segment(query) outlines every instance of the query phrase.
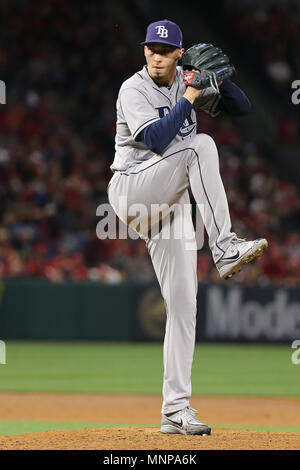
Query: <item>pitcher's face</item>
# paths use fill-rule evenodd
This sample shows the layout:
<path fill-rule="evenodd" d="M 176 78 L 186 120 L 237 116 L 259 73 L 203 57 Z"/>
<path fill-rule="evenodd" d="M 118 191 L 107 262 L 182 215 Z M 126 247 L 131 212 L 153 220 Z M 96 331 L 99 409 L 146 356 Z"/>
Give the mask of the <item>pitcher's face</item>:
<path fill-rule="evenodd" d="M 150 77 L 159 85 L 171 85 L 174 79 L 177 65 L 179 59 L 181 59 L 184 49 L 180 49 L 173 46 L 166 45 L 159 43 L 151 43 L 144 46 L 144 52 Z"/>

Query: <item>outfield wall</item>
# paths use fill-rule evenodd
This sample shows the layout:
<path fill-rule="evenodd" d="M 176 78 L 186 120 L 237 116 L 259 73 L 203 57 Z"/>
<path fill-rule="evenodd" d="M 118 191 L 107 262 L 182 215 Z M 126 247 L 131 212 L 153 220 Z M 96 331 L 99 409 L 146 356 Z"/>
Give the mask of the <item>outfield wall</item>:
<path fill-rule="evenodd" d="M 111 285 L 89 282 L 80 282 L 50 283 L 46 281 L 27 279 L 11 279 L 0 282 L 0 339 L 63 340 L 86 340 L 125 341 L 154 340 L 159 341 L 163 339 L 165 320 L 165 309 L 158 285 L 132 284 Z M 296 288 L 280 288 L 272 286 L 264 287 L 215 284 L 200 284 L 198 292 L 197 341 L 289 342 L 300 338 L 300 290 Z"/>

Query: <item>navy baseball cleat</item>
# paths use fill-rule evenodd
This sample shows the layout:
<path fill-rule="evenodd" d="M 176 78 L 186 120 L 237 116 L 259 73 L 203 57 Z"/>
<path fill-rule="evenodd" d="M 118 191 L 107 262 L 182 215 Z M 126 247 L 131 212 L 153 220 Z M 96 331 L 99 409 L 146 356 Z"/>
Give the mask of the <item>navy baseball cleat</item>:
<path fill-rule="evenodd" d="M 161 427 L 160 431 L 163 433 L 172 434 L 199 435 L 205 436 L 211 434 L 211 428 L 205 424 L 200 422 L 196 417 L 197 411 L 191 407 L 187 407 L 182 410 L 176 412 L 170 415 L 162 415 L 161 423 Z"/>
<path fill-rule="evenodd" d="M 236 272 L 240 271 L 242 265 L 248 263 L 254 259 L 260 257 L 265 249 L 268 247 L 268 243 L 266 239 L 262 238 L 257 239 L 253 241 L 247 241 L 244 239 L 234 238 L 229 245 L 229 246 L 224 254 L 216 264 L 218 270 L 221 277 L 225 280 L 232 277 Z"/>

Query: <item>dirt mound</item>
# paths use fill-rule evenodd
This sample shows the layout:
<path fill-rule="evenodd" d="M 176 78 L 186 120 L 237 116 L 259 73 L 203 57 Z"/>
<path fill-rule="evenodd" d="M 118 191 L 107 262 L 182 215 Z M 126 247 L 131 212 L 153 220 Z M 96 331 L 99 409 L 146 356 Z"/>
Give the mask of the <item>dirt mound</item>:
<path fill-rule="evenodd" d="M 47 450 L 183 450 L 254 450 L 289 449 L 296 450 L 300 449 L 300 434 L 271 432 L 245 431 L 224 430 L 216 429 L 211 436 L 204 436 L 165 435 L 160 433 L 158 428 L 115 428 L 111 429 L 94 429 L 45 432 L 12 436 L 0 437 L 0 450 L 36 450 L 40 449 Z"/>
<path fill-rule="evenodd" d="M 159 432 L 161 396 L 131 395 L 63 394 L 13 393 L 2 393 L 0 397 L 0 417 L 5 420 L 51 421 L 93 423 L 109 423 L 106 428 L 43 432 L 31 434 L 22 434 L 11 436 L 0 436 L 0 449 L 45 449 L 130 450 L 157 450 L 246 449 L 300 449 L 300 433 L 268 432 L 245 430 L 214 429 L 213 426 L 223 427 L 233 425 L 246 426 L 287 427 L 291 426 L 300 427 L 300 398 L 215 397 L 193 396 L 191 405 L 199 411 L 198 416 L 201 421 L 206 422 L 213 427 L 213 435 L 204 437 L 199 436 L 165 435 Z M 108 428 L 113 423 L 119 427 Z M 141 427 L 152 425 L 156 427 Z M 120 427 L 122 423 L 125 427 Z"/>

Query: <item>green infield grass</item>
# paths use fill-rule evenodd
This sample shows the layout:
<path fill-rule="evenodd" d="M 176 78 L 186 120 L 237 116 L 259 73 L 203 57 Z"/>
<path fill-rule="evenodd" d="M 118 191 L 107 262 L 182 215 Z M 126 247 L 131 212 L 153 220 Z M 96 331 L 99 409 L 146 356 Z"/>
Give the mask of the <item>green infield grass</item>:
<path fill-rule="evenodd" d="M 88 343 L 76 342 L 72 343 L 60 342 L 18 342 L 6 341 L 6 364 L 0 366 L 0 392 L 53 392 L 106 393 L 161 394 L 163 368 L 161 343 Z M 300 365 L 292 365 L 291 356 L 293 351 L 289 345 L 198 344 L 196 347 L 193 366 L 193 395 L 279 396 L 300 397 Z"/>
<path fill-rule="evenodd" d="M 150 428 L 154 427 L 159 428 L 159 423 L 155 424 L 127 423 L 129 424 L 119 423 L 106 423 L 76 422 L 38 421 L 16 420 L 2 420 L 0 423 L 0 436 L 5 436 L 30 433 L 34 433 L 48 431 L 60 431 L 89 429 L 106 428 L 139 427 L 137 428 L 145 427 Z M 255 426 L 223 425 L 212 425 L 212 429 L 225 429 L 248 430 L 284 432 L 300 432 L 300 427 L 290 426 L 291 427 L 258 426 L 260 425 Z"/>

